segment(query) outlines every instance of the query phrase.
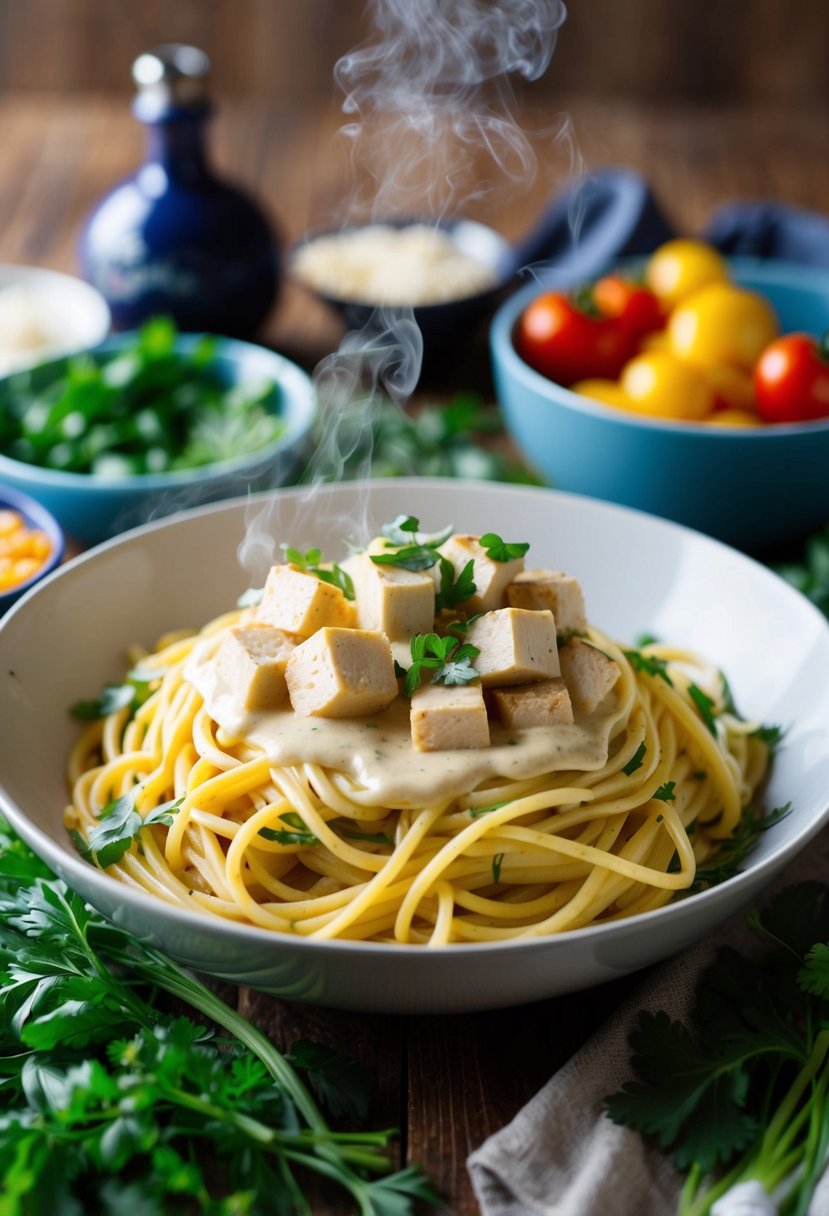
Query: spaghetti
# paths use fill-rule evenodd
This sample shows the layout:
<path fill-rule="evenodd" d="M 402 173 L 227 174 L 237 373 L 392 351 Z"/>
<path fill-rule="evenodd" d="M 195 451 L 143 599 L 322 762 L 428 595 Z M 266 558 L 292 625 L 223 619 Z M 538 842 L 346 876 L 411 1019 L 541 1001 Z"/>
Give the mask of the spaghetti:
<path fill-rule="evenodd" d="M 659 907 L 694 884 L 696 872 L 738 828 L 767 768 L 769 750 L 752 724 L 741 720 L 730 705 L 719 672 L 696 654 L 657 643 L 628 651 L 589 625 L 584 638 L 619 668 L 616 686 L 582 728 L 586 738 L 602 741 L 602 753 L 589 769 L 569 765 L 568 750 L 545 767 L 536 759 L 520 776 L 507 775 L 483 764 L 487 750 L 466 753 L 484 774 L 470 783 L 468 773 L 423 785 L 431 796 L 420 798 L 413 750 L 388 782 L 370 780 L 372 770 L 324 763 L 313 747 L 303 759 L 301 744 L 292 741 L 286 757 L 268 745 L 267 715 L 252 715 L 250 732 L 224 723 L 197 677 L 199 666 L 209 665 L 225 637 L 251 615 L 243 609 L 210 622 L 200 634 L 165 638 L 155 652 L 141 657 L 136 671 L 150 695 L 137 707 L 127 705 L 91 723 L 75 744 L 68 767 L 73 800 L 65 815 L 68 827 L 90 842 L 115 800 L 126 799 L 142 819 L 165 803 L 170 813 L 143 827 L 107 871 L 124 883 L 175 905 L 276 931 L 323 940 L 347 939 L 434 946 L 543 936 L 630 916 Z M 493 754 L 503 753 L 540 733 L 535 729 L 497 734 Z M 379 714 L 347 725 L 365 735 L 364 751 L 375 753 Z M 322 720 L 306 717 L 306 739 L 318 730 Z M 443 752 L 444 772 L 461 753 Z"/>

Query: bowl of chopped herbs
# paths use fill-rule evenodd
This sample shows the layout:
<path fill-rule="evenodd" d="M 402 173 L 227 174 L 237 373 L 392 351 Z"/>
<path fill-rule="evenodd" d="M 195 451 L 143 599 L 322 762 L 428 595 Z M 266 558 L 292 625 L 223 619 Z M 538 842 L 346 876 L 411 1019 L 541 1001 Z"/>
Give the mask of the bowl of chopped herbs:
<path fill-rule="evenodd" d="M 117 335 L 91 351 L 57 359 L 0 379 L 0 481 L 37 499 L 55 515 L 69 535 L 84 543 L 96 543 L 140 523 L 187 507 L 281 484 L 296 469 L 316 413 L 313 386 L 306 372 L 282 356 L 261 346 L 211 335 L 180 334 L 171 320 L 158 316 L 134 332 Z"/>

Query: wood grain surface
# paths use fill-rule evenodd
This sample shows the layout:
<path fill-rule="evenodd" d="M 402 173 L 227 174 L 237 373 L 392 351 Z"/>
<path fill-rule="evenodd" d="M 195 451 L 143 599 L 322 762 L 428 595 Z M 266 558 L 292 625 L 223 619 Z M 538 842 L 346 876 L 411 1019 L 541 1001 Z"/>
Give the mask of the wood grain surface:
<path fill-rule="evenodd" d="M 283 1046 L 299 1038 L 315 1038 L 352 1054 L 365 1064 L 373 1079 L 372 1125 L 400 1127 L 399 1160 L 419 1162 L 434 1176 L 445 1198 L 445 1210 L 463 1216 L 477 1212 L 465 1169 L 466 1154 L 507 1121 L 618 1004 L 634 981 L 627 979 L 589 992 L 522 1008 L 453 1017 L 370 1017 L 291 1005 L 246 990 L 237 993 L 238 1008 Z M 486 216 L 512 239 L 527 230 L 553 191 L 561 187 L 574 163 L 593 168 L 607 164 L 626 165 L 644 172 L 680 229 L 698 232 L 716 206 L 736 198 L 771 196 L 804 206 L 829 209 L 829 126 L 824 109 L 676 107 L 580 100 L 568 107 L 567 139 L 533 137 L 540 166 L 534 182 L 522 190 L 493 188 L 485 203 Z M 9 93 L 0 98 L 0 261 L 28 263 L 73 271 L 79 228 L 93 200 L 137 163 L 143 138 L 122 97 Z M 223 104 L 212 131 L 216 164 L 256 193 L 269 209 L 287 244 L 321 221 L 336 218 L 352 185 L 335 137 L 343 118 L 328 100 L 304 107 L 262 99 Z M 340 324 L 296 286 L 287 285 L 266 330 L 267 340 L 310 367 L 339 341 Z M 556 108 L 527 114 L 528 130 L 562 130 L 562 115 Z M 314 1199 L 316 1213 L 338 1212 L 335 1202 L 323 1194 Z"/>

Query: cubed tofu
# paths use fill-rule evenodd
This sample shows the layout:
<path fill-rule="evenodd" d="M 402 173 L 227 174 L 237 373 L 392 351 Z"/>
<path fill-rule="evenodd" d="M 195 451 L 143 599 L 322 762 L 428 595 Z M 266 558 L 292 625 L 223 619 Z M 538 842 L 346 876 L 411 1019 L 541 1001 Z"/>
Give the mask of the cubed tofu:
<path fill-rule="evenodd" d="M 291 564 L 275 565 L 270 571 L 265 586 L 262 599 L 256 611 L 256 619 L 289 633 L 306 639 L 323 627 L 348 627 L 356 623 L 353 603 L 346 599 L 342 590 Z"/>
<path fill-rule="evenodd" d="M 239 710 L 249 712 L 265 711 L 277 708 L 288 700 L 285 674 L 287 661 L 296 644 L 283 632 L 265 623 L 253 623 L 230 629 L 220 644 L 215 658 L 218 686 L 228 692 Z"/>
<path fill-rule="evenodd" d="M 412 696 L 410 715 L 412 741 L 414 748 L 420 751 L 437 751 L 484 748 L 490 746 L 489 723 L 481 685 L 477 684 L 454 686 L 427 684 L 417 689 Z"/>
<path fill-rule="evenodd" d="M 453 535 L 440 547 L 440 553 L 451 561 L 458 576 L 471 560 L 473 564 L 473 576 L 476 588 L 475 594 L 463 603 L 463 608 L 471 614 L 490 611 L 501 608 L 506 604 L 505 594 L 507 588 L 517 577 L 524 567 L 524 557 L 498 562 L 487 556 L 485 549 L 481 545 L 478 537 L 469 535 Z M 439 580 L 440 574 L 438 565 L 435 569 Z"/>
<path fill-rule="evenodd" d="M 428 573 L 409 571 L 398 567 L 375 564 L 368 553 L 360 553 L 346 560 L 342 565 L 352 579 L 355 592 L 357 623 L 361 629 L 384 632 L 391 641 L 409 640 L 413 635 L 432 631 L 434 627 L 435 605 L 435 582 Z"/>
<path fill-rule="evenodd" d="M 561 671 L 575 709 L 584 713 L 591 713 L 614 687 L 621 674 L 619 665 L 600 650 L 581 638 L 573 637 L 559 652 Z"/>
<path fill-rule="evenodd" d="M 472 661 L 485 687 L 505 686 L 558 676 L 560 671 L 555 621 L 551 612 L 529 610 L 509 607 L 488 612 L 472 623 L 465 635 L 466 640 L 480 651 Z"/>
<path fill-rule="evenodd" d="M 548 609 L 553 612 L 558 633 L 582 632 L 588 627 L 583 593 L 578 580 L 561 572 L 538 568 L 521 571 L 506 590 L 506 599 L 510 606 L 536 610 Z"/>
<path fill-rule="evenodd" d="M 574 717 L 569 692 L 563 680 L 558 677 L 522 685 L 492 689 L 492 697 L 494 706 L 500 718 L 507 727 L 518 729 L 534 727 L 544 727 L 574 723 Z"/>
<path fill-rule="evenodd" d="M 289 657 L 286 670 L 286 680 L 292 706 L 299 715 L 335 718 L 354 717 L 374 714 L 386 708 L 399 692 L 389 639 L 380 632 L 334 627 L 323 627 L 310 638 L 296 646 Z"/>

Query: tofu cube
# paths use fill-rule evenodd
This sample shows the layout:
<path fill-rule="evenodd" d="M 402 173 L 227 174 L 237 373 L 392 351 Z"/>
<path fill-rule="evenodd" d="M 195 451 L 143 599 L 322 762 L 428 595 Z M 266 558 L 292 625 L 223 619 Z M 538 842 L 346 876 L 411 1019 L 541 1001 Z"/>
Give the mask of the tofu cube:
<path fill-rule="evenodd" d="M 466 640 L 481 652 L 472 662 L 485 687 L 505 686 L 558 676 L 560 671 L 555 621 L 551 611 L 537 611 L 508 607 L 489 612 L 473 623 L 466 632 Z"/>
<path fill-rule="evenodd" d="M 621 674 L 618 664 L 588 642 L 574 636 L 559 652 L 561 671 L 575 709 L 584 713 L 591 713 L 614 687 Z"/>
<path fill-rule="evenodd" d="M 291 564 L 283 564 L 272 567 L 267 578 L 262 599 L 256 611 L 256 619 L 289 633 L 307 638 L 323 627 L 347 627 L 355 623 L 355 611 L 352 602 L 346 599 L 341 589 L 325 582 Z"/>
<path fill-rule="evenodd" d="M 473 562 L 473 576 L 477 592 L 462 605 L 471 614 L 502 608 L 506 602 L 505 595 L 507 587 L 515 580 L 524 567 L 524 557 L 499 562 L 488 557 L 478 538 L 470 535 L 453 535 L 440 547 L 440 553 L 451 561 L 459 576 L 470 560 Z M 437 578 L 441 578 L 439 566 L 435 566 Z"/>
<path fill-rule="evenodd" d="M 574 718 L 569 693 L 563 680 L 555 678 L 517 686 L 492 689 L 493 706 L 504 724 L 508 727 L 518 729 L 540 726 L 545 727 L 563 724 L 573 724 Z"/>
<path fill-rule="evenodd" d="M 480 684 L 453 686 L 426 684 L 417 689 L 412 696 L 410 715 L 412 744 L 416 750 L 425 751 L 463 750 L 488 747 L 490 741 L 488 716 Z"/>
<path fill-rule="evenodd" d="M 287 661 L 296 644 L 285 633 L 265 623 L 253 623 L 231 629 L 223 639 L 216 654 L 217 678 L 219 686 L 227 690 L 236 705 L 243 711 L 254 712 L 277 708 L 288 699 L 285 675 Z"/>
<path fill-rule="evenodd" d="M 373 714 L 386 708 L 399 693 L 390 644 L 383 633 L 336 627 L 324 627 L 300 644 L 290 653 L 286 670 L 286 681 L 293 709 L 300 715 L 334 718 L 354 717 Z"/>
<path fill-rule="evenodd" d="M 521 571 L 505 592 L 508 605 L 527 609 L 538 610 L 548 609 L 553 612 L 558 633 L 583 632 L 587 626 L 584 596 L 578 580 L 561 572 L 537 568 Z"/>
<path fill-rule="evenodd" d="M 409 640 L 413 635 L 432 631 L 434 627 L 435 605 L 435 583 L 429 573 L 409 571 L 398 567 L 375 564 L 368 553 L 360 553 L 344 562 L 343 567 L 351 577 L 355 589 L 357 623 L 361 629 L 384 632 L 391 641 Z"/>

